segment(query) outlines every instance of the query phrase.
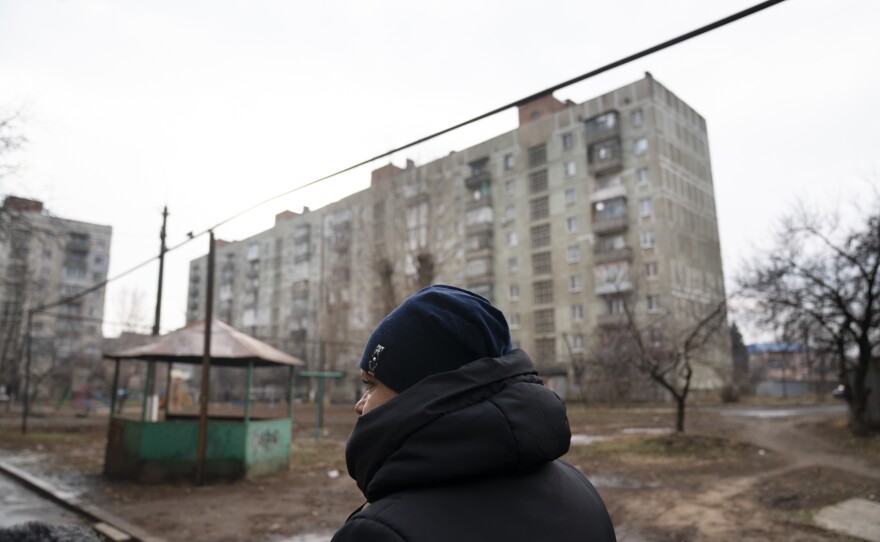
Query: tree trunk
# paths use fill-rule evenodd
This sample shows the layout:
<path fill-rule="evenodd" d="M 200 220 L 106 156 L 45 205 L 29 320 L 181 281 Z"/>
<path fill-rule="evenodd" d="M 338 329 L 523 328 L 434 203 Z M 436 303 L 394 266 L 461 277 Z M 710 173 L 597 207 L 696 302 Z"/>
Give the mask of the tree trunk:
<path fill-rule="evenodd" d="M 676 433 L 684 433 L 685 407 L 685 402 L 686 398 L 683 396 L 681 397 L 676 397 L 677 410 L 676 415 Z"/>

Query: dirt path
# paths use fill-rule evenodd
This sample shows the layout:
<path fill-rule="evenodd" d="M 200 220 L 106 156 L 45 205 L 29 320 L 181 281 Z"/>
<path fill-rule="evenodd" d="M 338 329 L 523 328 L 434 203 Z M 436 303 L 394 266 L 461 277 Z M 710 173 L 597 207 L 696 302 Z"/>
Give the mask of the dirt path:
<path fill-rule="evenodd" d="M 738 438 L 786 456 L 790 461 L 790 470 L 813 466 L 828 467 L 880 480 L 880 467 L 872 465 L 832 442 L 805 428 L 809 424 L 815 423 L 834 415 L 824 414 L 803 417 L 797 416 L 764 419 L 729 416 L 723 416 L 724 420 L 735 432 Z"/>
<path fill-rule="evenodd" d="M 812 542 L 839 540 L 837 536 L 803 522 L 789 520 L 773 503 L 763 502 L 767 488 L 781 485 L 785 497 L 794 497 L 804 488 L 787 486 L 791 480 L 801 479 L 821 468 L 827 478 L 839 478 L 845 471 L 880 489 L 880 467 L 854 455 L 849 451 L 811 430 L 812 424 L 840 415 L 835 413 L 760 419 L 727 415 L 717 412 L 705 412 L 696 424 L 697 429 L 723 433 L 753 444 L 779 456 L 783 465 L 749 474 L 715 479 L 703 486 L 677 487 L 669 484 L 656 490 L 627 496 L 616 503 L 627 520 L 620 526 L 618 538 L 621 542 L 729 540 L 754 541 L 773 539 L 794 539 Z M 827 479 L 815 480 L 818 485 L 827 484 Z M 840 486 L 852 482 L 841 480 Z"/>

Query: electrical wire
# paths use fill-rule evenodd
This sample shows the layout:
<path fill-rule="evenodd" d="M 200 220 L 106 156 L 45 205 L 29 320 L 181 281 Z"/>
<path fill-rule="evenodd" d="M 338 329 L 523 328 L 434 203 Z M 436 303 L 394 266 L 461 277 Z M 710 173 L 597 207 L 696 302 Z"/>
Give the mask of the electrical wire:
<path fill-rule="evenodd" d="M 187 239 L 171 247 L 164 249 L 166 254 L 266 204 L 363 166 L 433 139 L 515 107 L 522 105 L 571 85 L 585 80 L 722 27 L 786 1 L 787 0 L 768 0 L 638 52 L 506 104 L 474 117 L 392 149 L 263 200 L 246 208 L 195 234 L 190 232 Z M 30 311 L 38 312 L 73 301 L 101 288 L 112 282 L 122 278 L 158 259 L 161 253 L 113 277 L 103 281 L 78 294 L 40 305 Z"/>

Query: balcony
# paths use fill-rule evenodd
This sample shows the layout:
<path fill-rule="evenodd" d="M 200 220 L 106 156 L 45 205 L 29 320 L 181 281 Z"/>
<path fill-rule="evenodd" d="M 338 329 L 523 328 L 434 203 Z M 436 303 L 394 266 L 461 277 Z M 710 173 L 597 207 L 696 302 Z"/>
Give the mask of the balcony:
<path fill-rule="evenodd" d="M 633 257 L 633 252 L 631 248 L 625 247 L 609 250 L 604 250 L 597 244 L 594 253 L 594 263 L 598 264 L 622 260 L 631 261 Z"/>
<path fill-rule="evenodd" d="M 466 204 L 466 211 L 469 211 L 483 207 L 492 207 L 492 199 L 490 195 L 481 196 L 481 197 L 474 199 L 469 200 Z"/>
<path fill-rule="evenodd" d="M 622 281 L 607 283 L 597 283 L 595 286 L 595 295 L 613 295 L 633 291 L 633 285 L 631 281 L 627 280 L 620 280 Z"/>
<path fill-rule="evenodd" d="M 626 315 L 621 313 L 622 314 L 602 314 L 597 316 L 597 325 L 604 327 L 618 327 L 627 324 Z"/>
<path fill-rule="evenodd" d="M 482 169 L 482 170 L 466 178 L 464 183 L 469 190 L 479 190 L 485 185 L 489 184 L 491 180 L 491 175 L 487 169 Z"/>
<path fill-rule="evenodd" d="M 595 235 L 611 233 L 626 230 L 629 224 L 628 213 L 625 213 L 621 216 L 610 218 L 600 218 L 593 221 L 592 226 L 592 230 Z"/>
<path fill-rule="evenodd" d="M 588 173 L 594 177 L 614 174 L 623 170 L 623 161 L 620 146 L 619 137 L 614 139 L 594 144 L 588 147 Z"/>
<path fill-rule="evenodd" d="M 616 136 L 620 134 L 619 113 L 615 109 L 584 121 L 585 132 L 584 137 L 588 145 L 594 142 Z"/>

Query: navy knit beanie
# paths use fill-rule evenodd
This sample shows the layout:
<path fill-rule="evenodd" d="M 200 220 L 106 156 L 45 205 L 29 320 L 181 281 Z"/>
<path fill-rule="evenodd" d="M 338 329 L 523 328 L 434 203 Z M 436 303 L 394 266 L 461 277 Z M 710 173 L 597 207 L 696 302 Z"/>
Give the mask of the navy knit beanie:
<path fill-rule="evenodd" d="M 511 351 L 510 332 L 504 315 L 486 299 L 469 291 L 447 285 L 435 285 L 423 289 L 410 297 L 383 319 L 369 338 L 359 365 L 362 370 L 399 394 L 421 380 L 434 374 L 454 370 L 472 361 L 486 357 L 499 357 Z"/>

